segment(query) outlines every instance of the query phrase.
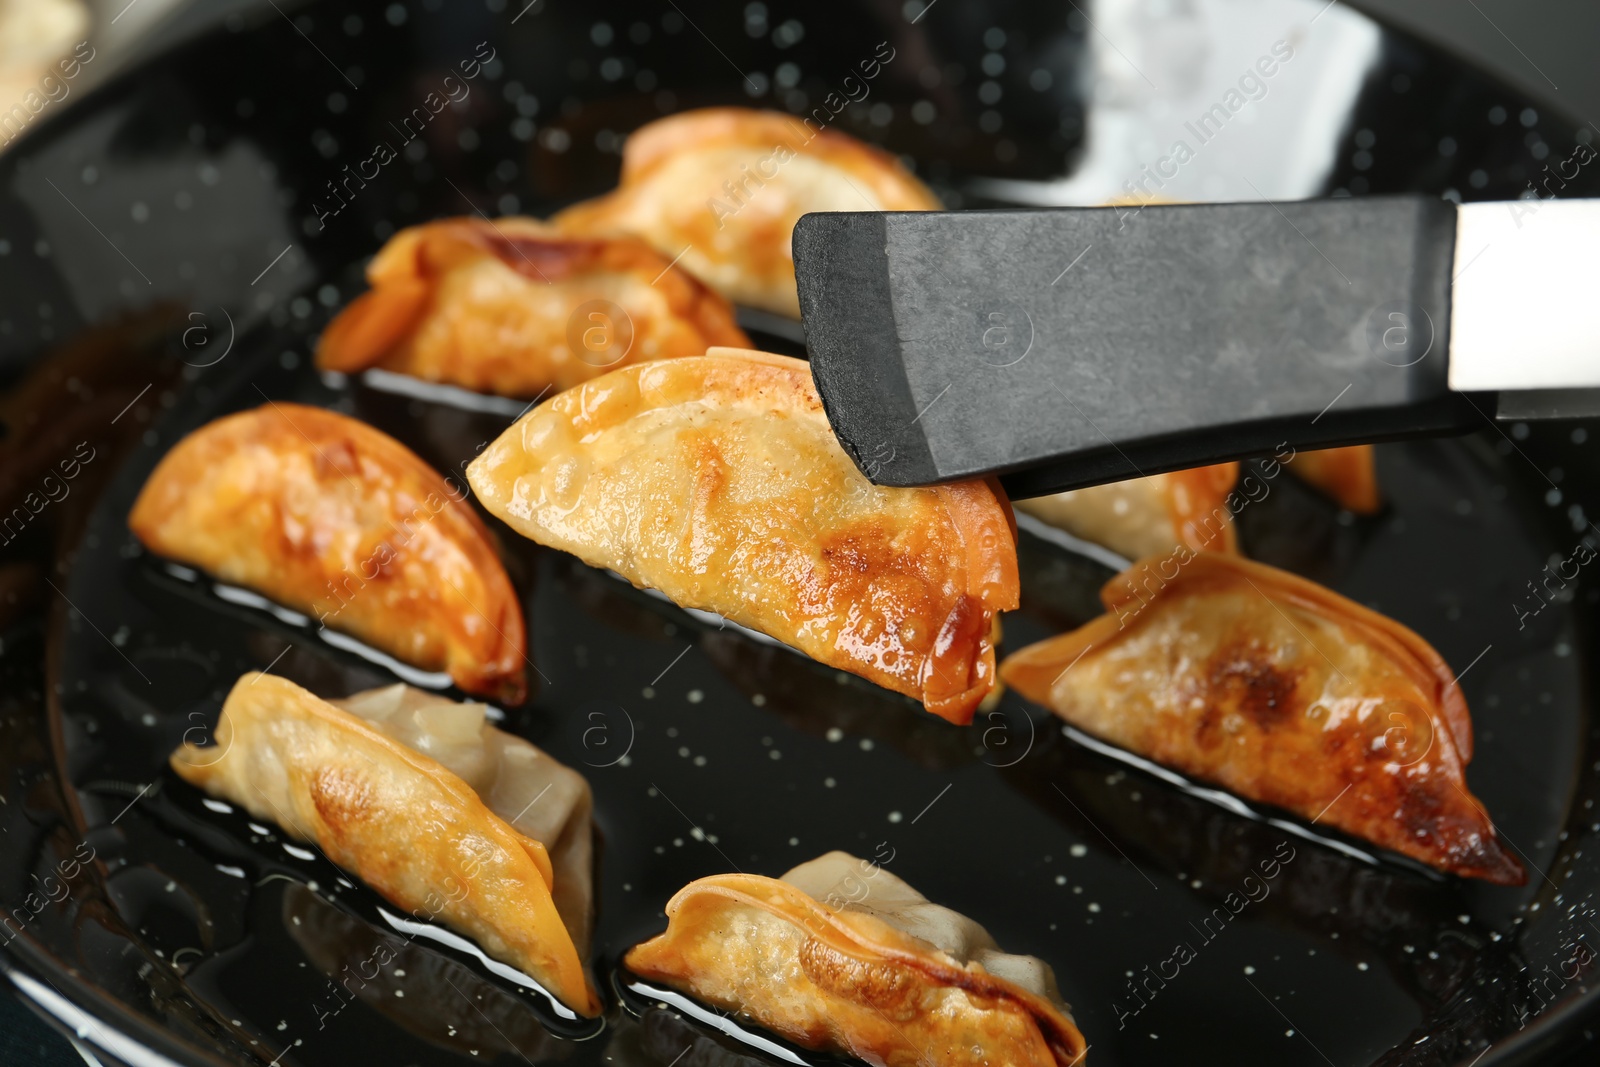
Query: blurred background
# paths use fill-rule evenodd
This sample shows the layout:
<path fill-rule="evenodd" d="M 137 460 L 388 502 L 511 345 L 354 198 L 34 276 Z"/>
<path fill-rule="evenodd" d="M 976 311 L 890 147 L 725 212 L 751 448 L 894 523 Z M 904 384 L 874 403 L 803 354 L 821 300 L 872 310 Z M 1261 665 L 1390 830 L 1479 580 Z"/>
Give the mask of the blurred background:
<path fill-rule="evenodd" d="M 1466 57 L 1528 93 L 1584 118 L 1600 122 L 1600 65 L 1593 60 L 1594 45 L 1600 41 L 1600 4 L 1592 0 L 1361 0 L 1349 5 L 1409 30 Z M 0 0 L 0 102 L 16 101 L 37 83 L 46 66 L 85 39 L 95 51 L 95 61 L 84 69 L 78 88 L 95 84 L 137 59 L 216 23 L 235 10 L 272 0 Z M 1195 0 L 1145 0 L 1151 17 L 1181 19 Z M 300 6 L 285 0 L 281 6 Z"/>

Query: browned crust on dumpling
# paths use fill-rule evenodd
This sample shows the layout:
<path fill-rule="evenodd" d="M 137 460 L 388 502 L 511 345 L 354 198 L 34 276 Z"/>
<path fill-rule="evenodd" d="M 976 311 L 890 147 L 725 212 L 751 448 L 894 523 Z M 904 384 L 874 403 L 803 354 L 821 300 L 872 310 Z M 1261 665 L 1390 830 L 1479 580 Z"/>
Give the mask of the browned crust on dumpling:
<path fill-rule="evenodd" d="M 550 220 L 564 232 L 590 234 L 634 233 L 666 256 L 681 257 L 680 267 L 700 276 L 732 300 L 798 318 L 791 248 L 792 229 L 802 213 L 818 210 L 940 210 L 938 198 L 891 155 L 852 137 L 781 112 L 722 107 L 682 112 L 641 127 L 625 142 L 620 186 L 612 192 L 565 209 Z M 837 181 L 796 175 L 796 156 L 836 172 Z"/>
<path fill-rule="evenodd" d="M 252 589 L 424 670 L 445 670 L 464 691 L 520 702 L 524 697 L 525 631 L 519 600 L 483 524 L 459 490 L 402 445 L 366 424 L 328 410 L 276 402 L 215 421 L 190 434 L 166 455 L 147 481 L 129 515 L 129 527 L 150 551 Z"/>
<path fill-rule="evenodd" d="M 1464 763 L 1472 759 L 1474 742 L 1469 710 L 1451 667 L 1425 639 L 1404 625 L 1310 580 L 1264 564 L 1240 558 L 1221 559 L 1214 553 L 1201 553 L 1179 571 L 1178 579 L 1165 589 L 1173 595 L 1195 594 L 1210 586 L 1231 586 L 1246 578 L 1275 599 L 1301 605 L 1358 630 L 1364 641 L 1382 649 L 1388 658 L 1405 669 L 1425 692 L 1430 693 L 1448 724 L 1456 748 Z M 1111 579 L 1102 589 L 1101 598 L 1111 618 L 1144 596 L 1137 582 L 1142 566 L 1137 564 Z"/>
<path fill-rule="evenodd" d="M 431 380 L 515 396 L 531 396 L 548 387 L 567 388 L 630 362 L 702 354 L 709 345 L 748 345 L 727 301 L 639 240 L 625 236 L 567 236 L 534 219 L 464 217 L 440 220 L 403 230 L 390 239 L 367 270 L 371 289 L 346 307 L 321 335 L 316 356 L 320 368 L 350 373 L 373 365 Z M 569 318 L 591 299 L 617 303 L 627 314 L 634 340 L 625 355 L 601 366 L 569 351 Z M 491 262 L 506 269 L 491 285 L 447 287 L 444 281 L 457 272 L 482 268 Z M 636 282 L 631 293 L 620 283 L 629 277 Z"/>
<path fill-rule="evenodd" d="M 1464 769 L 1472 753 L 1471 725 L 1465 701 L 1448 665 L 1421 637 L 1397 622 L 1297 576 L 1235 557 L 1203 552 L 1186 560 L 1149 556 L 1109 582 L 1101 593 L 1108 612 L 1079 629 L 1018 651 L 1002 664 L 1002 677 L 1019 692 L 1089 730 L 1159 762 L 1222 785 L 1243 796 L 1296 812 L 1455 874 L 1508 884 L 1524 882 L 1524 868 L 1501 844 L 1485 808 L 1466 789 Z"/>
<path fill-rule="evenodd" d="M 741 1011 L 762 1025 L 807 1048 L 838 1050 L 868 1061 L 900 1065 L 926 1062 L 927 1048 L 963 1040 L 981 1045 L 985 1063 L 1005 1063 L 1015 1067 L 1081 1067 L 1087 1044 L 1078 1028 L 1045 998 L 973 965 L 963 966 L 936 949 L 870 915 L 834 909 L 781 880 L 746 874 L 726 874 L 699 879 L 678 892 L 667 905 L 668 931 L 626 953 L 624 966 L 643 977 L 668 983 L 727 1010 Z M 760 910 L 792 926 L 799 939 L 794 968 L 779 965 L 773 974 L 724 972 L 753 963 L 718 952 L 720 937 L 743 943 L 744 939 L 718 931 L 717 913 L 731 904 Z M 719 996 L 719 989 L 750 985 L 755 1003 Z M 931 1001 L 950 989 L 965 994 L 962 1002 L 935 1006 Z M 736 946 L 767 962 L 767 955 L 741 943 Z"/>
<path fill-rule="evenodd" d="M 1019 588 L 1012 517 L 1003 494 L 982 480 L 923 489 L 883 489 L 866 481 L 833 437 L 805 362 L 765 353 L 720 349 L 703 357 L 625 368 L 543 403 L 486 450 L 467 471 L 481 502 L 520 533 L 660 590 L 682 605 L 717 612 L 801 649 L 815 658 L 921 700 L 935 714 L 965 724 L 996 682 L 993 629 L 997 614 L 1018 604 Z M 746 436 L 781 441 L 786 474 L 768 474 L 740 443 Z M 607 433 L 626 433 L 641 410 L 658 416 L 639 437 L 607 442 Z M 699 551 L 708 556 L 691 566 L 683 561 Z"/>
<path fill-rule="evenodd" d="M 883 210 L 939 210 L 943 207 L 933 193 L 886 151 L 831 129 L 817 130 L 802 118 L 782 112 L 731 107 L 714 107 L 677 113 L 643 126 L 630 135 L 624 146 L 621 184 L 625 186 L 640 181 L 676 155 L 717 144 L 740 144 L 766 150 L 780 144 L 839 166 L 881 199 Z"/>

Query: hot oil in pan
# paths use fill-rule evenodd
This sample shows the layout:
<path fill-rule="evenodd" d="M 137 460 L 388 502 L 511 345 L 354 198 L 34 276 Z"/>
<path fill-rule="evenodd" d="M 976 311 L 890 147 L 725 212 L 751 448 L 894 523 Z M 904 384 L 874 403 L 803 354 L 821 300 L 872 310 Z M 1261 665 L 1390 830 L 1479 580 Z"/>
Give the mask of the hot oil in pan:
<path fill-rule="evenodd" d="M 169 779 L 146 798 L 145 814 L 224 875 L 248 885 L 248 909 L 258 923 L 279 921 L 314 971 L 327 979 L 312 1002 L 319 1032 L 355 1001 L 394 1020 L 416 1035 L 461 1052 L 508 1052 L 539 1060 L 564 1050 L 564 1043 L 592 1040 L 604 1030 L 604 1021 L 584 1019 L 556 1001 L 532 978 L 484 956 L 474 945 L 421 915 L 403 913 L 327 860 L 316 845 L 295 840 L 273 823 Z M 179 949 L 171 955 L 190 985 L 226 998 L 230 952 L 197 951 L 192 958 Z M 458 996 L 473 1006 L 464 1014 L 451 1006 Z"/>
<path fill-rule="evenodd" d="M 589 775 L 603 831 L 597 962 L 662 928 L 661 905 L 689 879 L 738 867 L 772 875 L 832 847 L 851 848 L 987 925 L 1003 946 L 1051 961 L 1091 1043 L 1091 1064 L 1467 1062 L 1542 1006 L 1522 969 L 1563 936 L 1553 913 L 1588 903 L 1577 892 L 1532 912 L 1579 863 L 1550 870 L 1558 831 L 1585 848 L 1583 728 L 1577 605 L 1548 604 L 1523 629 L 1490 625 L 1576 534 L 1551 542 L 1529 529 L 1543 502 L 1517 495 L 1525 466 L 1508 471 L 1459 440 L 1381 449 L 1388 514 L 1348 525 L 1286 475 L 1240 518 L 1250 554 L 1326 582 L 1420 630 L 1460 670 L 1493 645 L 1464 679 L 1479 744 L 1469 778 L 1502 829 L 1550 879 L 1517 891 L 1425 878 L 1292 839 L 1293 859 L 1276 860 L 1285 836 L 1069 742 L 1043 713 L 1008 697 L 998 716 L 955 730 L 905 701 L 786 653 L 707 629 L 581 565 L 499 533 L 530 618 L 538 692 L 505 723 Z M 614 1013 L 601 1039 L 547 1045 L 441 963 L 433 1022 L 404 976 L 331 998 L 328 983 L 352 958 L 361 974 L 390 933 L 279 877 L 258 885 L 216 867 L 254 833 L 219 819 L 177 833 L 150 801 L 188 789 L 163 769 L 171 748 L 209 726 L 238 673 L 268 667 L 328 696 L 393 682 L 390 673 L 261 612 L 174 587 L 132 546 L 123 521 L 143 476 L 183 430 L 271 397 L 338 405 L 396 435 L 445 473 L 454 473 L 505 419 L 281 370 L 279 355 L 309 352 L 310 335 L 285 313 L 281 331 L 251 337 L 158 412 L 152 440 L 122 465 L 67 573 L 51 575 L 82 614 L 54 602 L 48 649 L 7 639 L 6 657 L 47 664 L 52 721 L 76 816 L 109 874 L 52 948 L 67 962 L 56 982 L 86 981 L 157 1019 L 182 1039 L 243 1064 L 481 1063 L 494 1058 L 690 1067 L 729 1055 L 706 1031 L 668 1012 Z M 446 5 L 449 18 L 477 19 L 508 65 L 501 86 L 475 82 L 476 152 L 440 122 L 424 163 L 397 162 L 317 239 L 309 235 L 256 289 L 244 285 L 288 240 L 243 255 L 232 299 L 251 303 L 307 253 L 315 261 L 280 297 L 315 308 L 313 286 L 335 281 L 344 300 L 362 290 L 358 265 L 393 228 L 496 203 L 498 161 L 521 167 L 520 210 L 538 214 L 611 185 L 618 163 L 599 141 L 680 106 L 752 101 L 691 32 L 663 34 L 663 5 L 627 5 L 603 16 L 577 5 L 517 6 L 498 17 L 475 5 Z M 121 212 L 162 160 L 189 174 L 196 154 L 265 161 L 295 210 L 373 142 L 372 130 L 414 103 L 419 70 L 451 66 L 472 47 L 417 5 L 368 5 L 362 39 L 341 35 L 342 4 L 304 13 L 336 66 L 358 58 L 368 80 L 333 114 L 337 75 L 283 19 L 209 38 L 98 100 L 10 155 L 34 167 L 55 146 L 103 159 L 100 184 Z M 1040 24 L 1072 14 L 1044 4 L 941 5 L 913 29 L 886 6 L 901 56 L 872 90 L 897 113 L 891 127 L 859 129 L 917 157 L 943 192 L 967 175 L 996 173 L 998 139 L 1022 154 L 1005 176 L 1052 178 L 1084 132 L 1077 98 L 1027 87 L 1036 61 L 1067 87 L 1090 29 L 1064 34 Z M 1382 57 L 1344 127 L 1330 188 L 1461 190 L 1476 167 L 1491 175 L 1480 196 L 1513 199 L 1541 165 L 1527 154 L 1516 95 L 1386 30 Z M 236 258 L 245 167 L 196 197 L 189 221 L 140 246 L 116 242 L 158 282 Z M 1024 609 L 1005 620 L 1011 648 L 1089 618 L 1104 571 L 1024 537 Z M 765 49 L 764 69 L 795 63 L 812 105 L 878 40 L 879 23 L 859 10 L 824 24 L 796 9 L 809 31 L 799 47 Z M 654 35 L 639 55 L 674 99 L 573 75 L 601 16 L 620 43 L 638 21 Z M 974 86 L 990 25 L 1009 31 L 1002 130 L 980 137 Z M 67 286 L 47 260 L 12 254 L 9 279 L 46 278 L 56 308 L 120 305 L 85 279 Z M 968 75 L 937 87 L 941 121 L 921 127 L 898 117 L 923 95 L 917 64 Z M 570 134 L 570 152 L 510 139 L 535 97 L 539 130 Z M 149 381 L 119 345 L 116 373 L 142 376 L 94 417 L 109 422 Z M 696 23 L 738 39 L 744 3 Z M 7 794 L 11 813 L 28 808 L 50 783 L 33 780 Z M 5 194 L 18 227 L 31 226 L 20 179 Z M 758 345 L 798 353 L 755 323 L 745 321 Z M 332 140 L 312 142 L 302 118 L 315 113 Z M 1357 132 L 1377 131 L 1377 153 L 1355 153 Z M 1448 161 L 1434 147 L 1447 134 L 1461 149 Z M 1568 449 L 1566 492 L 1583 461 Z M 1177 944 L 1193 944 L 1195 959 L 1175 965 Z"/>
<path fill-rule="evenodd" d="M 1163 1062 L 1159 1044 L 1180 1039 L 1213 1012 L 1218 983 L 1294 993 L 1289 1013 L 1337 1061 L 1376 1058 L 1428 1013 L 1456 1014 L 1469 1029 L 1479 1010 L 1512 1010 L 1520 966 L 1502 939 L 1520 892 L 1469 885 L 1353 858 L 1173 787 L 1064 737 L 1055 720 L 1011 695 L 967 730 L 946 724 L 909 701 L 789 652 L 701 623 L 622 582 L 496 528 L 529 620 L 533 696 L 502 723 L 586 774 L 594 788 L 601 843 L 595 960 L 600 989 L 612 990 L 614 960 L 661 929 L 665 900 L 693 878 L 737 869 L 774 875 L 834 847 L 865 857 L 988 927 L 1002 946 L 1050 961 L 1099 1063 Z M 66 590 L 87 618 L 111 622 L 115 646 L 87 626 L 67 627 L 57 647 L 62 721 L 75 782 L 155 783 L 151 791 L 85 789 L 85 806 L 117 820 L 113 886 L 133 949 L 204 1002 L 212 1025 L 294 1063 L 380 1054 L 419 1064 L 480 1061 L 489 1051 L 526 1059 L 669 1064 L 673 1056 L 731 1056 L 730 1038 L 641 1002 L 632 1013 L 612 1004 L 604 1036 L 580 1042 L 532 996 L 470 956 L 406 936 L 381 917 L 377 896 L 315 858 L 294 857 L 278 829 L 212 809 L 163 767 L 172 747 L 211 728 L 226 690 L 244 670 L 268 668 L 327 697 L 392 682 L 391 673 L 267 609 L 215 598 L 208 581 L 179 582 L 134 545 L 123 518 L 146 473 L 184 430 L 266 395 L 341 408 L 398 437 L 444 473 L 457 473 L 507 418 L 270 366 L 277 345 L 266 346 L 205 409 L 188 408 L 125 466 L 91 522 L 101 549 L 79 555 Z M 1281 563 L 1272 530 L 1326 523 L 1322 579 L 1415 625 L 1460 665 L 1484 647 L 1472 627 L 1441 626 L 1434 601 L 1396 592 L 1419 586 L 1478 598 L 1543 557 L 1525 529 L 1492 499 L 1494 471 L 1457 441 L 1385 448 L 1381 474 L 1392 506 L 1376 521 L 1341 524 L 1326 504 L 1284 478 L 1240 520 L 1251 553 Z M 1513 841 L 1533 840 L 1530 817 L 1515 804 L 1519 761 L 1548 760 L 1552 739 L 1507 716 L 1507 680 L 1488 670 L 1465 681 L 1480 742 L 1472 783 Z M 1032 537 L 1022 537 L 1023 609 L 1004 620 L 1011 649 L 1087 620 L 1108 569 Z M 1278 1028 L 1241 1027 L 1228 1056 L 1282 1062 Z M 1487 519 L 1473 531 L 1441 528 L 1439 498 L 1479 501 Z M 1546 688 L 1568 681 L 1575 665 L 1552 659 Z M 762 1063 L 771 1053 L 739 1044 L 738 1056 Z"/>
<path fill-rule="evenodd" d="M 636 1048 L 653 1058 L 644 1062 L 624 1057 L 622 1063 L 663 1063 L 662 1052 L 678 1051 L 686 1067 L 696 1063 L 740 1067 L 773 1064 L 800 1065 L 804 1067 L 827 1067 L 859 1062 L 803 1048 L 746 1021 L 696 1002 L 680 993 L 639 979 L 619 969 L 615 975 L 613 990 L 626 1015 L 613 1046 L 625 1055 Z"/>

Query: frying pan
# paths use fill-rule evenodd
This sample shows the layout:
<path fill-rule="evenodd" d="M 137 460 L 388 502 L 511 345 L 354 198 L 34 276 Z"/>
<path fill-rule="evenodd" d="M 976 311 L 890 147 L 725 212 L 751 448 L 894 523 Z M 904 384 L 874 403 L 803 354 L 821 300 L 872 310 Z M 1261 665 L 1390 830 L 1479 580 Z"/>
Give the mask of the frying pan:
<path fill-rule="evenodd" d="M 244 669 L 269 669 L 331 697 L 391 681 L 402 672 L 259 601 L 148 557 L 130 538 L 124 516 L 145 475 L 185 431 L 268 398 L 330 405 L 393 433 L 443 471 L 456 471 L 515 416 L 518 406 L 376 378 L 322 378 L 309 365 L 316 333 L 362 287 L 361 264 L 398 227 L 448 214 L 546 213 L 614 183 L 624 134 L 661 114 L 713 103 L 828 111 L 829 124 L 900 153 L 954 206 L 1101 202 L 1277 38 L 1292 40 L 1299 60 L 1187 168 L 1173 198 L 1236 198 L 1240 172 L 1273 197 L 1422 191 L 1459 198 L 1512 198 L 1575 149 L 1584 127 L 1343 6 L 1266 0 L 1091 8 L 1010 2 L 601 4 L 346 0 L 255 8 L 46 115 L 0 163 L 0 867 L 0 966 L 29 1003 L 110 1061 L 145 1064 L 568 1062 L 602 1064 L 821 1062 L 776 1044 L 765 1053 L 625 991 L 615 965 L 626 947 L 661 928 L 665 900 L 691 878 L 736 868 L 773 874 L 833 847 L 855 851 L 987 925 L 1002 945 L 1052 962 L 1098 1064 L 1523 1064 L 1582 1032 L 1595 998 L 1600 773 L 1591 685 L 1597 592 L 1582 548 L 1600 489 L 1594 424 L 1494 425 L 1466 438 L 1381 446 L 1385 512 L 1360 520 L 1266 470 L 1239 523 L 1248 554 L 1319 580 L 1416 628 L 1457 668 L 1479 740 L 1469 780 L 1531 872 L 1525 888 L 1490 887 L 1443 878 L 1132 763 L 1011 695 L 970 729 L 955 728 L 868 684 L 690 614 L 500 529 L 530 625 L 535 692 L 503 722 L 590 776 L 603 840 L 595 969 L 614 1004 L 601 1031 L 573 1030 L 468 956 L 388 929 L 370 892 L 291 856 L 277 830 L 209 807 L 163 768 L 167 752 L 213 727 L 223 694 Z M 1023 608 L 1005 619 L 1010 648 L 1086 621 L 1115 560 L 1054 537 L 1022 535 Z M 1205 923 L 1264 859 L 1289 855 L 1266 893 L 1219 925 Z M 793 325 L 748 316 L 759 344 L 799 353 Z M 384 947 L 408 961 L 369 981 L 340 978 Z M 1596 196 L 1600 178 L 1583 168 L 1559 193 Z M 894 57 L 863 82 L 858 65 L 886 44 Z"/>

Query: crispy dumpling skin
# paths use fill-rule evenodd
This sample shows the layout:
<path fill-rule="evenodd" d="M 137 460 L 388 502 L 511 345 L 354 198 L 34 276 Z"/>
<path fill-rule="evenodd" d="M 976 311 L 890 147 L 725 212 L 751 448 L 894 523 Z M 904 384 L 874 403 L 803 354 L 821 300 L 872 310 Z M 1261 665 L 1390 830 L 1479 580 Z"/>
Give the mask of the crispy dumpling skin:
<path fill-rule="evenodd" d="M 248 587 L 424 670 L 445 670 L 463 691 L 520 703 L 525 693 L 525 634 L 520 602 L 482 522 L 459 490 L 398 442 L 362 422 L 331 411 L 288 403 L 273 403 L 217 420 L 188 435 L 165 456 L 145 484 L 128 519 L 131 530 L 151 552 L 201 569 L 225 581 Z"/>
<path fill-rule="evenodd" d="M 939 1049 L 938 1064 L 1005 1064 L 1009 1067 L 1066 1067 L 1083 1064 L 1087 1046 L 1059 994 L 1050 967 L 1037 958 L 1004 954 L 984 929 L 972 920 L 932 903 L 889 872 L 838 851 L 793 868 L 779 879 L 741 873 L 699 879 L 678 892 L 667 905 L 668 931 L 626 953 L 623 965 L 644 979 L 668 985 L 713 1006 L 738 1013 L 804 1047 L 854 1056 L 866 1062 L 902 1067 L 929 1063 L 927 1049 Z"/>
<path fill-rule="evenodd" d="M 519 832 L 491 810 L 472 788 L 438 761 L 412 749 L 373 722 L 328 703 L 284 678 L 252 672 L 242 676 L 226 699 L 212 746 L 181 745 L 169 758 L 173 770 L 187 782 L 277 824 L 294 837 L 315 843 L 330 861 L 355 874 L 397 906 L 421 918 L 438 921 L 475 941 L 488 955 L 523 970 L 574 1011 L 593 1017 L 601 1009 L 576 947 L 551 895 L 555 872 L 544 844 Z"/>
<path fill-rule="evenodd" d="M 940 210 L 938 198 L 888 154 L 829 128 L 817 132 L 796 116 L 775 112 L 726 107 L 688 111 L 655 121 L 635 131 L 624 145 L 620 184 L 616 191 L 561 211 L 551 222 L 566 232 L 586 234 L 624 233 L 637 235 L 684 268 L 735 302 L 795 318 L 800 317 L 791 249 L 792 228 L 803 213 L 823 211 Z"/>
<path fill-rule="evenodd" d="M 626 363 L 702 353 L 711 345 L 749 345 L 727 301 L 636 238 L 563 236 L 535 219 L 512 217 L 495 221 L 471 217 L 445 219 L 402 230 L 388 241 L 367 269 L 371 289 L 345 308 L 320 337 L 316 358 L 321 369 L 352 373 L 373 366 L 426 380 L 514 397 L 533 397 L 548 389 L 566 389 Z M 600 302 L 623 309 L 625 322 Z"/>
<path fill-rule="evenodd" d="M 527 741 L 490 725 L 484 704 L 464 704 L 402 683 L 361 692 L 329 703 L 355 715 L 406 746 L 438 761 L 475 791 L 488 807 L 520 833 L 546 845 L 555 877 L 552 894 L 557 910 L 581 955 L 588 950 L 593 922 L 593 799 L 586 779 Z"/>
<path fill-rule="evenodd" d="M 1239 463 L 1232 462 L 1094 486 L 1015 502 L 1016 508 L 1078 537 L 1103 546 L 1131 560 L 1183 546 L 1193 550 L 1237 552 L 1237 534 L 1227 500 L 1238 478 Z"/>
<path fill-rule="evenodd" d="M 1523 884 L 1524 868 L 1503 848 L 1485 808 L 1466 789 L 1464 770 L 1473 752 L 1468 708 L 1448 664 L 1414 631 L 1312 582 L 1238 557 L 1203 552 L 1183 560 L 1150 556 L 1108 582 L 1101 594 L 1108 613 L 1077 629 L 1007 656 L 1001 672 L 1007 684 L 1077 727 L 1130 751 L 1255 801 L 1277 806 L 1451 873 L 1506 884 Z"/>
<path fill-rule="evenodd" d="M 1362 515 L 1373 515 L 1382 507 L 1376 472 L 1374 446 L 1367 444 L 1299 453 L 1287 466 L 1288 470 L 1349 511 Z"/>
<path fill-rule="evenodd" d="M 706 356 L 626 367 L 545 402 L 505 432 L 468 469 L 468 479 L 482 504 L 522 535 L 660 591 L 679 605 L 711 611 L 784 642 L 821 661 L 922 700 L 929 711 L 964 724 L 995 683 L 993 634 L 998 612 L 1016 607 L 1019 591 L 1014 532 L 1004 495 L 981 480 L 915 490 L 873 486 L 836 442 L 804 361 L 757 352 L 715 349 Z"/>

